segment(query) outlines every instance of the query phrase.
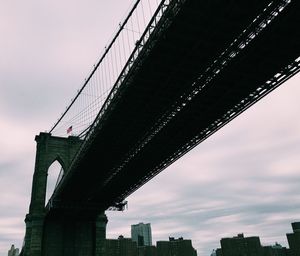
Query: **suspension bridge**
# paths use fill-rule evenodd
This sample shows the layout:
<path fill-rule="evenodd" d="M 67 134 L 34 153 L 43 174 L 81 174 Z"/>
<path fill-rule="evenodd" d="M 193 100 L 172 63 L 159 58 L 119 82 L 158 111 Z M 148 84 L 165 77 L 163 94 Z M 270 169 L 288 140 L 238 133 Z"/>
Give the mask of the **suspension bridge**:
<path fill-rule="evenodd" d="M 111 209 L 123 210 L 127 197 L 156 175 L 299 71 L 300 67 L 300 14 L 300 2 L 296 0 L 247 0 L 243 1 L 207 0 L 137 0 L 124 21 L 120 23 L 116 34 L 104 50 L 103 54 L 68 107 L 48 133 L 42 133 L 36 137 L 37 153 L 30 208 L 26 218 L 26 233 L 22 255 L 102 255 L 101 242 L 105 237 L 106 216 L 103 211 Z M 63 170 L 53 194 L 45 208 L 45 194 L 48 168 L 56 159 L 61 163 Z"/>

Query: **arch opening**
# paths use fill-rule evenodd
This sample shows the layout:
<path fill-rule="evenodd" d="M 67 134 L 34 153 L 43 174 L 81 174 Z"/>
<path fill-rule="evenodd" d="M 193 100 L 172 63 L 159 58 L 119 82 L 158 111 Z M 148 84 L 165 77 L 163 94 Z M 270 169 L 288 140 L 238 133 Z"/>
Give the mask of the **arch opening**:
<path fill-rule="evenodd" d="M 50 166 L 48 169 L 48 175 L 47 177 L 46 192 L 45 204 L 46 206 L 53 193 L 56 186 L 60 181 L 64 173 L 64 171 L 61 164 L 60 164 L 58 160 L 55 160 Z"/>

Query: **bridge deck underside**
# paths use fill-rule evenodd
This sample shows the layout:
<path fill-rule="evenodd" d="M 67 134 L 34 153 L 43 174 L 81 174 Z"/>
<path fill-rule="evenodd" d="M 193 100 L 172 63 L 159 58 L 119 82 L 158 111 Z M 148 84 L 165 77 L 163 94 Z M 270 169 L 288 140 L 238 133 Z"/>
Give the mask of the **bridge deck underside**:
<path fill-rule="evenodd" d="M 107 208 L 114 202 L 123 199 L 199 142 L 199 137 L 207 137 L 203 131 L 239 103 L 300 55 L 300 47 L 299 43 L 300 5 L 299 1 L 294 1 L 262 32 L 237 56 L 206 86 L 173 117 L 162 126 L 158 124 L 165 121 L 163 117 L 171 113 L 176 105 L 187 92 L 191 91 L 193 83 L 254 19 L 265 7 L 269 1 L 255 0 L 234 1 L 222 0 L 209 1 L 187 0 L 174 17 L 171 11 L 165 13 L 166 18 L 161 20 L 162 26 L 154 31 L 151 38 L 140 53 L 138 58 L 101 121 L 90 146 L 86 149 L 84 157 L 77 163 L 76 168 L 70 171 L 56 197 L 65 202 L 88 202 L 101 205 L 99 211 Z"/>

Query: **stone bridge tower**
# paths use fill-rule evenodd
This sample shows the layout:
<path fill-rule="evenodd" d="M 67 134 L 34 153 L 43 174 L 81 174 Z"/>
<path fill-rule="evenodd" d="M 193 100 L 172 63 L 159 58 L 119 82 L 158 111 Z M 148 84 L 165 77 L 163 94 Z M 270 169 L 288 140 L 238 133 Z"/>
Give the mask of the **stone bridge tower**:
<path fill-rule="evenodd" d="M 54 256 L 80 256 L 89 256 L 100 255 L 100 247 L 101 241 L 105 238 L 107 218 L 104 213 L 99 215 L 97 219 L 85 219 L 63 214 L 60 216 L 50 220 L 46 218 L 46 212 L 45 203 L 47 182 L 48 170 L 54 161 L 58 161 L 65 172 L 67 172 L 72 160 L 80 146 L 82 142 L 78 137 L 70 136 L 66 138 L 52 136 L 50 133 L 41 133 L 34 138 L 37 143 L 35 165 L 32 186 L 31 200 L 28 214 L 25 219 L 26 226 L 25 243 L 21 255 L 28 256 L 44 256 L 49 255 Z"/>

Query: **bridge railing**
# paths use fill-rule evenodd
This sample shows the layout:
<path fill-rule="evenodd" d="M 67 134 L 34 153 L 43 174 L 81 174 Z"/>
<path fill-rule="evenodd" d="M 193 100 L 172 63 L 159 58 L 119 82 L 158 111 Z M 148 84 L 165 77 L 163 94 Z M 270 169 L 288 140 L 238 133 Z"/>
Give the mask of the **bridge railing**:
<path fill-rule="evenodd" d="M 77 136 L 84 138 L 90 128 L 95 120 L 101 109 L 109 103 L 109 99 L 113 96 L 112 89 L 118 87 L 126 75 L 139 51 L 143 46 L 141 39 L 143 36 L 143 41 L 147 40 L 156 23 L 162 15 L 166 6 L 170 0 L 137 0 L 133 5 L 123 22 L 119 24 L 117 31 L 110 42 L 105 48 L 101 57 L 98 62 L 94 65 L 92 70 L 88 77 L 84 80 L 83 86 L 79 89 L 76 95 L 61 116 L 53 126 L 50 131 L 53 135 L 65 137 L 71 134 Z M 149 28 L 149 24 L 155 22 Z M 146 36 L 144 33 L 148 27 Z"/>

